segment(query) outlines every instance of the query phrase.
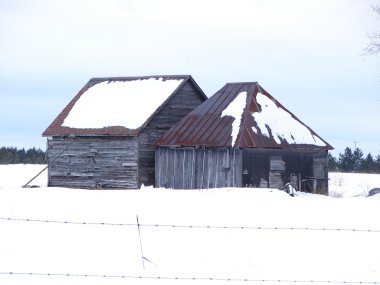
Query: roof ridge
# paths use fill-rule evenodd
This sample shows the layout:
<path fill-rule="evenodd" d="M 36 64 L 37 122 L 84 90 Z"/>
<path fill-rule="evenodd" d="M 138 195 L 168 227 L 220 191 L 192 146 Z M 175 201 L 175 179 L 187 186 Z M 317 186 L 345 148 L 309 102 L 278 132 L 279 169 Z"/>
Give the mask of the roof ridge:
<path fill-rule="evenodd" d="M 256 81 L 251 81 L 247 82 L 229 82 L 224 85 L 235 85 L 250 84 L 258 84 L 258 82 Z"/>
<path fill-rule="evenodd" d="M 185 79 L 191 77 L 191 75 L 150 75 L 146 76 L 119 76 L 101 77 L 96 77 L 90 78 L 89 82 L 90 81 L 94 81 L 103 80 L 103 81 L 108 80 L 136 80 L 140 79 L 159 78 L 176 78 Z"/>

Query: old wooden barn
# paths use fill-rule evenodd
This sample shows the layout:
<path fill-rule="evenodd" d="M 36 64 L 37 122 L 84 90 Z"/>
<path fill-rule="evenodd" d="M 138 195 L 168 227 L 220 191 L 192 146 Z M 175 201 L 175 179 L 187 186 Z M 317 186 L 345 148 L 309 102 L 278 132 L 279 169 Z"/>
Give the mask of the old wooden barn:
<path fill-rule="evenodd" d="M 143 185 L 155 185 L 155 141 L 192 110 L 206 100 L 207 98 L 191 76 L 164 76 L 97 78 L 91 79 L 79 92 L 45 131 L 42 135 L 47 137 L 48 175 L 48 186 L 57 186 L 81 188 L 124 188 L 135 189 Z"/>
<path fill-rule="evenodd" d="M 180 189 L 227 187 L 250 187 L 281 188 L 290 181 L 296 189 L 309 192 L 327 194 L 328 186 L 327 153 L 333 148 L 267 92 L 256 81 L 247 83 L 229 83 L 206 101 L 191 112 L 174 127 L 158 140 L 156 152 L 156 187 Z"/>

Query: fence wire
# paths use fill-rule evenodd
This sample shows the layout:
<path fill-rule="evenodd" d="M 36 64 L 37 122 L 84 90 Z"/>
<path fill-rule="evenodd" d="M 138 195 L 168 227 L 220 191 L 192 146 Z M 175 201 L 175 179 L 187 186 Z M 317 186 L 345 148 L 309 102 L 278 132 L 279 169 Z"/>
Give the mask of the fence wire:
<path fill-rule="evenodd" d="M 99 222 L 70 221 L 60 220 L 34 219 L 24 218 L 0 217 L 0 220 L 9 221 L 25 222 L 44 223 L 70 224 L 77 225 L 86 225 L 109 226 L 138 227 L 176 228 L 199 229 L 214 229 L 237 230 L 284 230 L 307 231 L 330 231 L 353 232 L 359 232 L 380 233 L 380 229 L 374 229 L 340 228 L 328 228 L 322 227 L 318 228 L 306 227 L 289 227 L 267 226 L 239 226 L 217 225 L 193 225 L 159 224 L 123 223 Z"/>
<path fill-rule="evenodd" d="M 60 277 L 73 277 L 88 278 L 129 279 L 137 279 L 144 280 L 148 279 L 153 280 L 158 280 L 197 281 L 203 281 L 238 282 L 265 283 L 300 283 L 307 284 L 305 283 L 326 284 L 380 284 L 380 281 L 357 281 L 335 280 L 302 280 L 280 279 L 262 279 L 240 278 L 230 278 L 208 277 L 165 276 L 122 275 L 90 274 L 83 274 L 61 273 L 48 273 L 26 272 L 0 272 L 0 275 L 11 275 L 18 276 L 16 275 L 31 276 Z"/>
<path fill-rule="evenodd" d="M 105 279 L 127 279 L 144 280 L 189 281 L 239 282 L 262 283 L 272 283 L 315 284 L 380 284 L 380 281 L 360 281 L 338 280 L 318 280 L 264 279 L 242 278 L 222 278 L 214 276 L 206 277 L 176 276 L 156 276 L 134 275 L 119 275 L 97 274 L 83 274 L 65 273 L 43 272 L 18 272 L 14 271 L 4 272 L 0 271 L 0 275 L 17 276 L 41 276 L 53 278 L 57 277 L 98 278 Z M 123 223 L 101 222 L 70 221 L 64 220 L 33 219 L 27 218 L 0 217 L 2 221 L 34 223 L 61 224 L 73 225 L 106 226 L 131 227 L 153 227 L 157 228 L 190 229 L 205 229 L 228 230 L 282 230 L 305 231 L 324 231 L 355 232 L 380 233 L 380 229 L 335 228 L 326 228 L 322 227 L 318 228 L 306 227 L 288 227 L 250 226 L 194 225 L 158 224 L 140 224 L 137 219 L 137 223 Z"/>

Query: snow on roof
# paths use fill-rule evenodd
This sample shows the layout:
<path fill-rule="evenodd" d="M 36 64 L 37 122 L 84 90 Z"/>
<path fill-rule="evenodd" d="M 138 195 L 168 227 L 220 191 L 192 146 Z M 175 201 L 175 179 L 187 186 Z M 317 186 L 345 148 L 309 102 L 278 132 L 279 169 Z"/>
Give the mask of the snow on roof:
<path fill-rule="evenodd" d="M 223 110 L 221 117 L 228 116 L 230 116 L 234 118 L 234 120 L 232 124 L 232 134 L 231 132 L 232 140 L 232 145 L 234 145 L 235 144 L 240 127 L 241 120 L 246 103 L 247 95 L 247 91 L 242 91 L 244 92 L 239 93 L 235 99 L 228 105 L 226 109 Z"/>
<path fill-rule="evenodd" d="M 182 83 L 183 79 L 147 78 L 149 79 L 142 79 L 123 81 L 103 81 L 91 87 L 86 91 L 82 95 L 75 104 L 61 126 L 73 128 L 100 128 L 114 126 L 118 126 L 125 127 L 129 129 L 136 129 L 142 126 L 144 123 L 157 109 L 175 90 Z"/>
<path fill-rule="evenodd" d="M 292 117 L 292 115 L 283 109 L 279 107 L 268 97 L 258 92 L 256 96 L 256 101 L 261 107 L 261 111 L 252 114 L 262 135 L 270 138 L 270 131 L 276 143 L 281 144 L 281 140 L 285 140 L 290 144 L 307 144 L 321 146 L 327 145 L 320 139 L 312 134 L 310 130 L 304 125 Z M 256 127 L 252 126 L 252 130 L 257 134 L 258 131 Z"/>

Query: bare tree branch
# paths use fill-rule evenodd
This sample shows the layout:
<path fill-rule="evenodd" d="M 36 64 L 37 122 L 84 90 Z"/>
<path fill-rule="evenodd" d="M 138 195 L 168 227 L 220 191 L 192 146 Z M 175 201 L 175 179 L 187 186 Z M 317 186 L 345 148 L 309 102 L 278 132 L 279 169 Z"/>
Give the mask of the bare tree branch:
<path fill-rule="evenodd" d="M 372 55 L 376 54 L 380 52 L 380 33 L 376 33 L 368 35 L 368 37 L 370 41 L 366 47 L 364 49 L 364 54 L 367 55 Z"/>
<path fill-rule="evenodd" d="M 372 8 L 376 13 L 380 15 L 380 6 L 378 5 L 371 5 Z"/>
<path fill-rule="evenodd" d="M 364 55 L 372 55 L 380 53 L 380 32 L 376 32 L 368 35 L 369 41 L 368 45 L 363 49 L 364 51 Z M 372 8 L 374 12 L 378 14 L 380 17 L 380 6 L 376 4 L 377 5 L 371 5 Z"/>

